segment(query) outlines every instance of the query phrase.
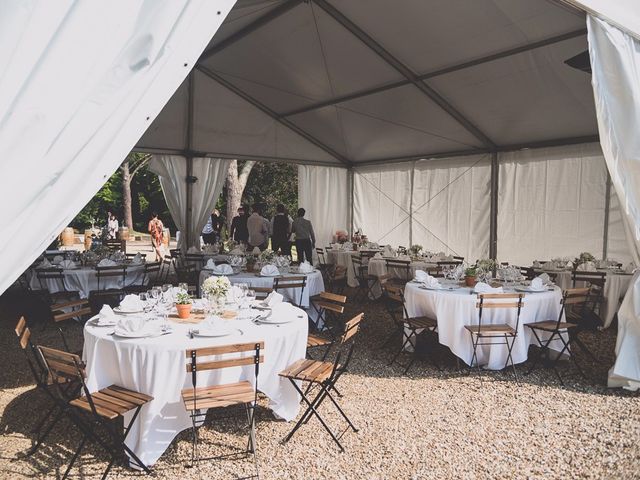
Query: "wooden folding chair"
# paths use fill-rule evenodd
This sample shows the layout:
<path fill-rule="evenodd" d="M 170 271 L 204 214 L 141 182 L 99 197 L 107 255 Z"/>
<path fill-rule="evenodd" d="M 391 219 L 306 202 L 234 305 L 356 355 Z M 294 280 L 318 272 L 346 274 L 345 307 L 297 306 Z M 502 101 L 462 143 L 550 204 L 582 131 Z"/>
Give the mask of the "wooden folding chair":
<path fill-rule="evenodd" d="M 34 379 L 36 385 L 36 389 L 45 393 L 51 402 L 51 405 L 42 417 L 36 424 L 32 431 L 36 436 L 31 448 L 25 453 L 32 456 L 42 444 L 63 415 L 63 411 L 58 407 L 54 392 L 52 392 L 53 380 L 52 376 L 48 374 L 46 367 L 39 352 L 31 339 L 31 332 L 27 325 L 25 318 L 21 316 L 14 330 L 18 338 L 19 345 Z M 73 398 L 79 393 L 79 384 L 62 379 L 65 385 L 61 387 L 64 394 L 67 398 Z"/>
<path fill-rule="evenodd" d="M 412 274 L 409 260 L 387 259 L 386 262 L 387 273 L 392 274 L 391 281 L 394 284 L 403 286 L 412 279 Z M 398 276 L 394 275 L 399 272 Z"/>
<path fill-rule="evenodd" d="M 112 239 L 108 239 L 103 242 L 103 246 L 104 246 L 112 252 L 122 251 L 122 252 L 126 253 L 126 240 Z"/>
<path fill-rule="evenodd" d="M 165 255 L 162 261 L 161 266 L 161 270 L 158 276 L 158 283 L 160 284 L 169 283 L 169 277 L 171 273 L 172 268 L 176 273 L 176 258 L 169 255 Z"/>
<path fill-rule="evenodd" d="M 313 331 L 308 334 L 307 345 L 307 352 L 309 355 L 309 350 L 315 348 L 324 347 L 325 351 L 322 360 L 325 360 L 336 340 L 337 336 L 329 322 L 337 322 L 338 316 L 344 313 L 347 297 L 343 295 L 339 295 L 328 292 L 321 292 L 320 294 L 311 298 L 311 305 L 317 313 L 317 320 L 310 319 Z M 324 325 L 324 330 L 319 327 L 320 323 Z"/>
<path fill-rule="evenodd" d="M 289 276 L 275 277 L 273 291 L 279 291 L 288 289 L 292 290 L 293 299 L 292 303 L 298 307 L 302 307 L 303 296 L 306 283 L 307 277 L 303 275 L 298 276 Z M 300 289 L 298 302 L 296 302 L 295 296 L 296 294 L 296 289 Z"/>
<path fill-rule="evenodd" d="M 183 266 L 189 265 L 193 265 L 198 272 L 202 269 L 205 263 L 205 258 L 203 254 L 191 254 L 187 253 L 181 257 Z"/>
<path fill-rule="evenodd" d="M 588 308 L 591 289 L 587 287 L 585 288 L 568 289 L 564 291 L 561 301 L 562 306 L 557 320 L 542 321 L 525 324 L 526 328 L 530 328 L 540 348 L 532 363 L 527 375 L 533 371 L 541 360 L 546 360 L 546 364 L 553 369 L 560 382 L 565 385 L 556 366 L 562 355 L 568 351 L 578 372 L 586 379 L 586 375 L 580 367 L 571 348 L 573 344 L 577 345 L 583 352 L 587 354 L 596 362 L 598 361 L 578 337 L 580 320 Z M 564 347 L 554 359 L 550 359 L 550 346 L 553 341 L 560 341 Z M 541 338 L 543 334 L 550 335 L 545 341 Z"/>
<path fill-rule="evenodd" d="M 53 321 L 59 333 L 65 349 L 68 353 L 71 351 L 68 344 L 62 326 L 66 321 L 73 320 L 78 323 L 82 324 L 86 317 L 92 314 L 92 310 L 87 299 L 78 300 L 51 305 L 50 310 Z"/>
<path fill-rule="evenodd" d="M 402 287 L 385 282 L 383 285 L 383 294 L 384 304 L 388 314 L 392 318 L 395 328 L 388 337 L 382 346 L 383 348 L 388 345 L 398 336 L 402 339 L 400 348 L 390 361 L 389 365 L 393 365 L 402 353 L 411 353 L 412 357 L 410 361 L 405 367 L 403 375 L 406 375 L 417 358 L 417 340 L 420 335 L 428 335 L 434 337 L 434 345 L 437 345 L 437 320 L 426 316 L 414 317 L 410 317 L 407 311 Z M 441 369 L 432 348 L 427 348 L 427 354 L 435 367 Z M 406 350 L 410 344 L 413 348 L 413 353 Z"/>
<path fill-rule="evenodd" d="M 49 303 L 54 303 L 58 301 L 68 301 L 79 298 L 80 296 L 78 291 L 73 291 L 68 289 L 65 280 L 63 269 L 58 267 L 52 267 L 48 268 L 35 268 L 36 275 L 42 291 L 48 291 Z M 52 292 L 49 287 L 49 282 L 54 282 L 57 291 Z"/>
<path fill-rule="evenodd" d="M 355 278 L 357 279 L 358 285 L 355 298 L 365 300 L 375 297 L 372 289 L 378 281 L 378 277 L 368 273 L 368 266 L 363 264 L 362 259 L 359 257 L 354 255 L 351 259 Z"/>
<path fill-rule="evenodd" d="M 256 300 L 265 300 L 268 296 L 270 294 L 273 292 L 273 289 L 268 287 L 250 287 L 250 289 L 254 291 L 256 295 Z"/>
<path fill-rule="evenodd" d="M 325 399 L 329 398 L 338 411 L 354 432 L 359 431 L 347 416 L 334 397 L 331 392 L 337 393 L 336 384 L 342 375 L 347 372 L 355 344 L 355 336 L 359 330 L 364 313 L 360 313 L 345 324 L 345 331 L 340 339 L 340 349 L 334 362 L 305 359 L 295 362 L 278 375 L 288 379 L 300 395 L 307 408 L 291 431 L 283 440 L 285 442 L 289 441 L 295 433 L 302 425 L 307 423 L 312 416 L 316 417 L 338 446 L 341 452 L 345 451 L 339 440 L 347 429 L 337 436 L 320 415 L 318 410 Z M 310 386 L 319 386 L 319 391 L 311 401 L 308 397 L 310 387 L 303 391 L 299 382 L 309 382 Z M 345 361 L 341 363 L 343 356 Z"/>
<path fill-rule="evenodd" d="M 341 265 L 329 264 L 327 286 L 328 290 L 334 293 L 342 295 L 347 286 L 347 268 Z"/>
<path fill-rule="evenodd" d="M 95 268 L 97 280 L 97 291 L 122 291 L 126 283 L 126 266 L 120 265 L 116 265 L 114 266 L 96 266 Z M 117 286 L 109 288 L 106 283 L 110 280 L 114 280 Z"/>
<path fill-rule="evenodd" d="M 142 259 L 146 260 L 147 255 L 148 254 L 139 252 L 140 253 L 127 253 L 125 254 L 127 258 L 128 259 L 132 259 L 139 255 Z"/>
<path fill-rule="evenodd" d="M 152 286 L 158 284 L 158 280 L 161 275 L 160 271 L 161 271 L 162 262 L 158 261 L 156 262 L 147 262 L 143 265 L 138 265 L 137 267 L 143 266 L 143 271 L 138 281 L 134 281 L 123 288 L 125 293 L 138 293 L 147 291 Z M 132 270 L 132 266 L 128 266 L 128 270 Z"/>
<path fill-rule="evenodd" d="M 85 382 L 85 371 L 79 356 L 42 346 L 37 346 L 57 391 L 57 404 L 78 428 L 82 434 L 82 439 L 69 464 L 62 478 L 66 479 L 87 441 L 91 440 L 102 447 L 111 456 L 110 461 L 101 478 L 106 478 L 114 463 L 120 459 L 125 466 L 131 461 L 150 475 L 150 470 L 125 443 L 127 437 L 142 407 L 154 398 L 147 395 L 115 385 L 102 389 L 97 392 L 90 392 Z M 69 401 L 60 388 L 61 383 L 74 380 L 80 384 L 84 394 Z M 127 425 L 124 419 L 124 415 L 133 410 L 132 418 Z M 97 427 L 108 434 L 105 436 L 97 433 Z M 125 426 L 123 434 L 119 424 L 120 419 Z M 124 457 L 124 451 L 128 454 L 130 461 Z"/>
<path fill-rule="evenodd" d="M 478 294 L 478 299 L 476 306 L 479 312 L 479 320 L 478 324 L 472 325 L 465 325 L 464 327 L 470 334 L 473 346 L 473 355 L 470 367 L 477 366 L 479 375 L 481 372 L 481 367 L 478 358 L 477 350 L 479 346 L 486 345 L 498 345 L 502 344 L 507 346 L 508 353 L 504 369 L 511 363 L 516 381 L 518 380 L 517 371 L 512 356 L 512 352 L 519 329 L 519 322 L 521 310 L 524 305 L 523 299 L 525 294 L 519 293 L 514 294 L 508 293 L 490 293 L 486 294 Z M 483 312 L 487 309 L 511 309 L 516 311 L 515 328 L 508 324 L 493 324 L 483 323 Z"/>
<path fill-rule="evenodd" d="M 198 455 L 198 430 L 197 423 L 206 416 L 207 410 L 232 406 L 245 406 L 250 431 L 246 450 L 241 453 L 247 454 L 252 453 L 256 472 L 255 478 L 259 477 L 256 449 L 255 432 L 255 411 L 257 404 L 259 367 L 264 361 L 264 341 L 239 344 L 234 344 L 186 350 L 186 357 L 188 361 L 186 371 L 191 374 L 192 388 L 182 389 L 182 399 L 186 409 L 190 412 L 192 423 L 193 444 L 192 451 L 192 465 L 201 460 Z M 221 384 L 212 386 L 198 387 L 197 378 L 198 372 L 253 365 L 254 384 L 246 380 L 228 384 Z M 229 354 L 240 354 L 229 358 Z M 222 457 L 201 459 L 208 460 Z M 248 351 L 253 355 L 247 356 Z"/>
<path fill-rule="evenodd" d="M 180 266 L 175 266 L 176 275 L 178 283 L 186 283 L 188 286 L 188 293 L 194 295 L 198 296 L 200 287 L 199 282 L 199 272 L 193 264 L 185 264 Z"/>

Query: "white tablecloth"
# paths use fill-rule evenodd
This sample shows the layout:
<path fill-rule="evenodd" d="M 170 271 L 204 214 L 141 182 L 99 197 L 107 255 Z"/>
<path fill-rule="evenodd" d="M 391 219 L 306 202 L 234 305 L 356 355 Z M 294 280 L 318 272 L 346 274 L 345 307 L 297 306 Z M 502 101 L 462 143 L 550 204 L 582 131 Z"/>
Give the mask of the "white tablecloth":
<path fill-rule="evenodd" d="M 607 272 L 605 279 L 604 292 L 603 290 L 604 302 L 601 306 L 604 328 L 608 328 L 611 324 L 620 304 L 620 300 L 628 289 L 632 275 L 631 274 L 612 272 Z M 573 288 L 572 281 L 572 272 L 568 271 L 546 270 L 548 272 L 557 275 L 555 283 L 563 290 Z M 535 269 L 537 271 L 545 271 L 545 270 Z"/>
<path fill-rule="evenodd" d="M 98 289 L 98 281 L 96 270 L 92 267 L 82 267 L 75 269 L 67 269 L 63 270 L 64 278 L 64 283 L 68 291 L 78 291 L 81 298 L 88 298 L 90 291 Z M 140 284 L 144 275 L 144 265 L 138 265 L 134 266 L 128 266 L 126 273 L 126 286 Z M 100 289 L 118 289 L 123 287 L 121 277 L 110 277 L 101 277 L 100 284 Z M 58 280 L 50 279 L 44 281 L 47 290 L 52 293 L 62 291 L 63 289 Z M 33 289 L 40 289 L 41 285 L 38 279 L 35 271 L 31 271 L 30 286 Z"/>
<path fill-rule="evenodd" d="M 328 263 L 343 266 L 346 268 L 347 282 L 348 286 L 356 288 L 358 286 L 358 282 L 355 276 L 352 263 L 352 256 L 360 253 L 352 250 L 341 250 L 333 249 L 326 252 L 326 258 Z"/>
<path fill-rule="evenodd" d="M 153 465 L 167 448 L 179 432 L 191 426 L 191 419 L 181 400 L 181 390 L 191 387 L 191 376 L 187 374 L 185 352 L 189 348 L 261 341 L 265 341 L 264 362 L 260 367 L 258 389 L 269 397 L 271 410 L 279 417 L 289 421 L 297 416 L 299 408 L 299 396 L 288 380 L 279 377 L 278 373 L 292 363 L 305 357 L 308 326 L 307 316 L 302 310 L 295 308 L 295 315 L 300 315 L 292 323 L 277 325 L 255 325 L 249 320 L 230 320 L 232 326 L 243 331 L 224 337 L 189 339 L 188 330 L 197 326 L 172 323 L 173 334 L 148 339 L 124 339 L 108 335 L 112 328 L 90 326 L 89 322 L 84 331 L 85 344 L 83 357 L 87 363 L 87 385 L 91 392 L 115 384 L 150 395 L 155 399 L 143 407 L 127 439 L 127 444 L 145 464 Z M 198 386 L 206 386 L 247 380 L 254 384 L 254 366 L 250 366 L 198 373 Z"/>
<path fill-rule="evenodd" d="M 473 356 L 473 348 L 470 333 L 463 326 L 478 324 L 477 296 L 468 288 L 462 288 L 452 291 L 440 291 L 420 289 L 416 283 L 408 283 L 405 289 L 407 311 L 410 317 L 427 316 L 437 319 L 439 342 L 447 347 L 458 357 L 469 365 Z M 518 334 L 512 353 L 514 363 L 520 363 L 527 360 L 529 344 L 537 342 L 529 328 L 524 328 L 523 324 L 546 320 L 557 320 L 560 312 L 561 289 L 556 287 L 553 291 L 526 294 L 523 308 L 521 312 Z M 503 369 L 507 358 L 507 349 L 505 345 L 479 346 L 478 353 L 480 364 L 490 369 Z M 488 309 L 483 312 L 483 323 L 507 323 L 515 327 L 515 309 Z M 562 342 L 555 340 L 549 347 L 558 350 L 562 349 Z"/>
<path fill-rule="evenodd" d="M 237 274 L 226 276 L 232 284 L 245 283 L 252 287 L 263 287 L 272 288 L 274 283 L 274 277 L 265 277 L 255 273 L 240 272 Z M 303 292 L 301 305 L 306 308 L 310 306 L 309 297 L 316 295 L 324 291 L 324 282 L 320 271 L 316 270 L 313 273 L 306 274 L 307 282 Z M 286 301 L 297 304 L 300 299 L 300 288 L 290 289 L 281 290 L 280 293 L 284 296 Z M 207 277 L 212 276 L 212 271 L 207 269 L 203 269 L 200 274 L 199 281 L 201 286 Z M 304 274 L 298 273 L 292 273 L 285 276 L 298 276 Z"/>

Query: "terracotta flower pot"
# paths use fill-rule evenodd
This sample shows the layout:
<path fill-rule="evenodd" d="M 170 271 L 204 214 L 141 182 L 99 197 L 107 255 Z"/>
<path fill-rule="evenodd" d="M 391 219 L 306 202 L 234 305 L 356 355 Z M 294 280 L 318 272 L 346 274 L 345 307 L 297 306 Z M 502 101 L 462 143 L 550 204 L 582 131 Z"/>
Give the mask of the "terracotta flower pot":
<path fill-rule="evenodd" d="M 177 313 L 179 318 L 182 319 L 187 319 L 190 315 L 192 307 L 192 304 L 188 303 L 190 304 L 176 304 Z"/>
<path fill-rule="evenodd" d="M 470 287 L 474 287 L 477 282 L 476 277 L 474 276 L 465 276 L 465 282 L 466 286 Z"/>

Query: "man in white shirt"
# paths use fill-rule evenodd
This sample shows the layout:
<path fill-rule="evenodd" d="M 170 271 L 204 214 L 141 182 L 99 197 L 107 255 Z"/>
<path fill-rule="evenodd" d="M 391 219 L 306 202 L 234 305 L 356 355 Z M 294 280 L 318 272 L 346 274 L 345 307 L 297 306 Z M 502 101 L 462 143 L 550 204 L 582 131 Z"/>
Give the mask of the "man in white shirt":
<path fill-rule="evenodd" d="M 247 220 L 247 227 L 249 235 L 248 243 L 251 248 L 258 247 L 262 252 L 266 249 L 268 245 L 269 222 L 261 216 L 262 210 L 259 204 L 254 204 L 252 207 L 252 213 Z"/>

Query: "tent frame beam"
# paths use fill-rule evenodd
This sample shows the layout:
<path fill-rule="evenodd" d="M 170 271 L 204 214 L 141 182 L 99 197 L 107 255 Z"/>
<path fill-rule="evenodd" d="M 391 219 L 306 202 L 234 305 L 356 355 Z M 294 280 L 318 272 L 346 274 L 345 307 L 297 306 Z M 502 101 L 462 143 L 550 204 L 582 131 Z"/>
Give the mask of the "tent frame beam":
<path fill-rule="evenodd" d="M 191 216 L 193 208 L 193 155 L 186 155 L 186 177 L 184 180 L 186 183 L 186 211 L 183 248 L 184 252 L 188 249 L 192 240 L 190 237 L 192 219 Z M 186 134 L 186 142 L 188 149 L 192 149 L 193 141 L 194 101 L 194 95 L 195 87 L 193 71 L 188 75 L 188 110 Z"/>
<path fill-rule="evenodd" d="M 591 135 L 587 136 L 571 137 L 533 142 L 526 142 L 501 146 L 498 146 L 494 149 L 476 149 L 429 153 L 418 154 L 405 157 L 398 157 L 378 159 L 354 163 L 354 167 L 374 166 L 384 164 L 404 163 L 417 160 L 426 159 L 434 159 L 451 158 L 469 156 L 500 152 L 508 152 L 526 149 L 532 149 L 599 142 L 599 135 Z"/>
<path fill-rule="evenodd" d="M 494 142 L 436 91 L 421 80 L 418 77 L 411 69 L 395 57 L 374 39 L 337 9 L 325 0 L 311 0 L 322 9 L 337 22 L 363 43 L 383 60 L 397 71 L 426 96 L 460 124 L 486 147 L 492 149 L 496 147 Z"/>
<path fill-rule="evenodd" d="M 236 86 L 226 80 L 210 69 L 202 65 L 198 65 L 196 68 L 211 79 L 223 86 L 257 108 L 277 122 L 285 126 L 319 148 L 338 160 L 346 166 L 350 167 L 351 163 L 348 159 L 339 153 L 287 119 L 281 118 L 271 109 L 259 101 Z"/>
<path fill-rule="evenodd" d="M 498 215 L 498 205 L 499 183 L 499 165 L 498 152 L 491 153 L 491 169 L 490 174 L 491 178 L 490 183 L 490 221 L 489 244 L 489 259 L 497 260 Z"/>
<path fill-rule="evenodd" d="M 286 13 L 301 3 L 302 0 L 287 0 L 287 1 L 255 20 L 223 40 L 203 52 L 197 63 L 207 59 L 213 56 L 226 48 L 242 39 L 255 31 Z"/>

